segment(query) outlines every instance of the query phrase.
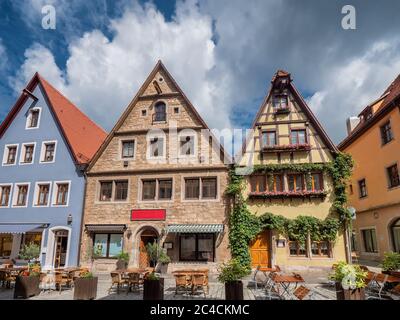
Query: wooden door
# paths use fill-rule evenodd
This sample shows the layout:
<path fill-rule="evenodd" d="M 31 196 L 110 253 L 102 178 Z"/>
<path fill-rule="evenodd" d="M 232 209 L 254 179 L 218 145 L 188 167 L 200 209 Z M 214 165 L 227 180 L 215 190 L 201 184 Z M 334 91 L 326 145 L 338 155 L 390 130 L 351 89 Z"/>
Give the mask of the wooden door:
<path fill-rule="evenodd" d="M 264 231 L 259 234 L 256 237 L 250 244 L 250 251 L 252 267 L 257 267 L 259 264 L 263 267 L 270 267 L 270 231 Z"/>
<path fill-rule="evenodd" d="M 149 267 L 149 258 L 146 249 L 146 244 L 143 238 L 141 238 L 140 243 L 139 249 L 140 251 L 139 264 L 139 268 L 144 268 Z"/>

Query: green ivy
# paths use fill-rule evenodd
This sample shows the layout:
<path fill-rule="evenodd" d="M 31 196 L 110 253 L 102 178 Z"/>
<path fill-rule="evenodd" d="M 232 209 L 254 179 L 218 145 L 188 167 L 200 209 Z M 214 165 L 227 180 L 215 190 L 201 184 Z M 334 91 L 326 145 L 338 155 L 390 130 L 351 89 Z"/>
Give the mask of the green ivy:
<path fill-rule="evenodd" d="M 311 172 L 316 171 L 327 172 L 332 176 L 335 198 L 332 207 L 333 211 L 338 215 L 339 219 L 331 217 L 322 220 L 312 216 L 305 216 L 301 215 L 294 219 L 289 219 L 281 215 L 275 215 L 271 213 L 266 213 L 260 216 L 250 213 L 243 195 L 245 184 L 245 180 L 243 175 L 237 175 L 235 169 L 230 170 L 230 182 L 225 192 L 233 198 L 233 209 L 229 221 L 230 230 L 229 235 L 230 247 L 232 256 L 250 271 L 251 261 L 249 249 L 249 244 L 262 230 L 269 229 L 273 229 L 284 235 L 288 238 L 304 243 L 309 235 L 313 241 L 327 240 L 332 242 L 335 241 L 341 224 L 350 221 L 350 214 L 346 206 L 347 201 L 346 186 L 348 180 L 351 175 L 353 165 L 353 161 L 350 155 L 339 152 L 331 163 L 324 164 L 316 163 L 292 164 L 278 164 L 256 165 L 252 172 L 260 172 L 269 175 L 276 172 L 289 171 L 298 172 L 307 174 L 307 184 Z"/>

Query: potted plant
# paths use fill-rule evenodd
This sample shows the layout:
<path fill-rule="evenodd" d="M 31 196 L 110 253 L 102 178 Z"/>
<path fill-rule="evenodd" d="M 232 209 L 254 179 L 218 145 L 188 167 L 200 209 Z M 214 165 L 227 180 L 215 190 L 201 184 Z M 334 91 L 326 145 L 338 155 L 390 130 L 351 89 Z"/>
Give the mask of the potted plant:
<path fill-rule="evenodd" d="M 393 275 L 400 274 L 400 253 L 392 252 L 385 252 L 384 254 L 384 258 L 380 267 L 382 267 L 382 273 L 391 274 Z"/>
<path fill-rule="evenodd" d="M 158 245 L 158 243 L 154 242 L 152 243 L 148 243 L 146 246 L 147 253 L 150 261 L 150 265 L 154 267 L 157 272 L 164 273 L 166 272 L 167 266 L 171 261 L 170 257 L 166 254 L 163 248 Z"/>
<path fill-rule="evenodd" d="M 73 295 L 74 300 L 92 300 L 96 298 L 97 294 L 98 277 L 94 277 L 92 272 L 82 272 L 79 277 L 74 280 L 74 297 Z"/>
<path fill-rule="evenodd" d="M 143 300 L 163 300 L 164 298 L 164 278 L 160 278 L 157 274 L 153 272 L 148 275 L 144 280 L 143 289 Z"/>
<path fill-rule="evenodd" d="M 40 254 L 40 246 L 32 242 L 28 243 L 30 244 L 25 244 L 22 248 L 19 255 L 20 258 L 28 261 L 28 265 L 32 262 L 37 262 Z"/>
<path fill-rule="evenodd" d="M 37 295 L 39 295 L 40 291 L 39 285 L 40 283 L 40 265 L 36 264 L 34 265 L 28 265 L 28 269 L 16 277 L 14 292 L 14 299 L 21 298 L 21 297 L 25 299 Z"/>
<path fill-rule="evenodd" d="M 248 268 L 244 266 L 236 259 L 233 259 L 226 263 L 223 263 L 219 270 L 218 281 L 219 281 L 225 284 L 225 296 L 226 300 L 243 300 L 243 283 L 241 280 L 243 277 L 249 274 Z"/>
<path fill-rule="evenodd" d="M 337 300 L 365 300 L 365 290 L 366 282 L 365 280 L 369 272 L 363 270 L 357 265 L 350 265 L 345 262 L 339 262 L 336 266 L 333 273 L 330 275 L 330 279 L 334 280 L 336 284 L 336 290 Z"/>
<path fill-rule="evenodd" d="M 124 269 L 126 269 L 128 266 L 129 258 L 129 254 L 126 252 L 121 251 L 117 256 L 118 259 L 116 264 L 117 266 L 117 270 Z"/>

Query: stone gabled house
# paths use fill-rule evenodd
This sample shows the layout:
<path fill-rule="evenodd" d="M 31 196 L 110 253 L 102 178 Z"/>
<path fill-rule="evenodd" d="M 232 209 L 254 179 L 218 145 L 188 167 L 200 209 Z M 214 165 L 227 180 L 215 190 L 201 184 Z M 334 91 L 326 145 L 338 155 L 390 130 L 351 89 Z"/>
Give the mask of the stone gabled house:
<path fill-rule="evenodd" d="M 214 270 L 218 263 L 229 259 L 227 222 L 228 216 L 228 208 L 225 192 L 228 182 L 228 170 L 229 158 L 208 129 L 206 124 L 160 60 L 114 127 L 94 157 L 87 171 L 87 186 L 82 239 L 81 264 L 92 264 L 95 271 L 115 270 L 117 253 L 124 251 L 130 255 L 129 266 L 136 267 L 147 267 L 150 263 L 145 248 L 148 243 L 156 241 L 164 248 L 171 260 L 168 266 L 168 271 L 191 266 L 205 266 Z"/>

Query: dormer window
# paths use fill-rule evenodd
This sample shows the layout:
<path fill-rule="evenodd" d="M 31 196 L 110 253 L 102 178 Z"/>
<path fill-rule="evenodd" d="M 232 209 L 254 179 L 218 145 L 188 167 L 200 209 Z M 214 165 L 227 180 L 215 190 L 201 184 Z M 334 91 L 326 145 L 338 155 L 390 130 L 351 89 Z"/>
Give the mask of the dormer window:
<path fill-rule="evenodd" d="M 26 129 L 34 129 L 39 127 L 40 117 L 40 108 L 35 108 L 30 110 L 28 115 L 26 125 Z"/>
<path fill-rule="evenodd" d="M 166 120 L 166 104 L 163 102 L 158 102 L 157 104 L 156 102 L 154 109 L 155 111 L 153 121 L 158 122 L 165 122 Z"/>
<path fill-rule="evenodd" d="M 272 103 L 273 101 L 273 108 L 275 112 L 282 110 L 288 110 L 288 99 L 287 95 L 274 95 L 273 98 Z"/>

